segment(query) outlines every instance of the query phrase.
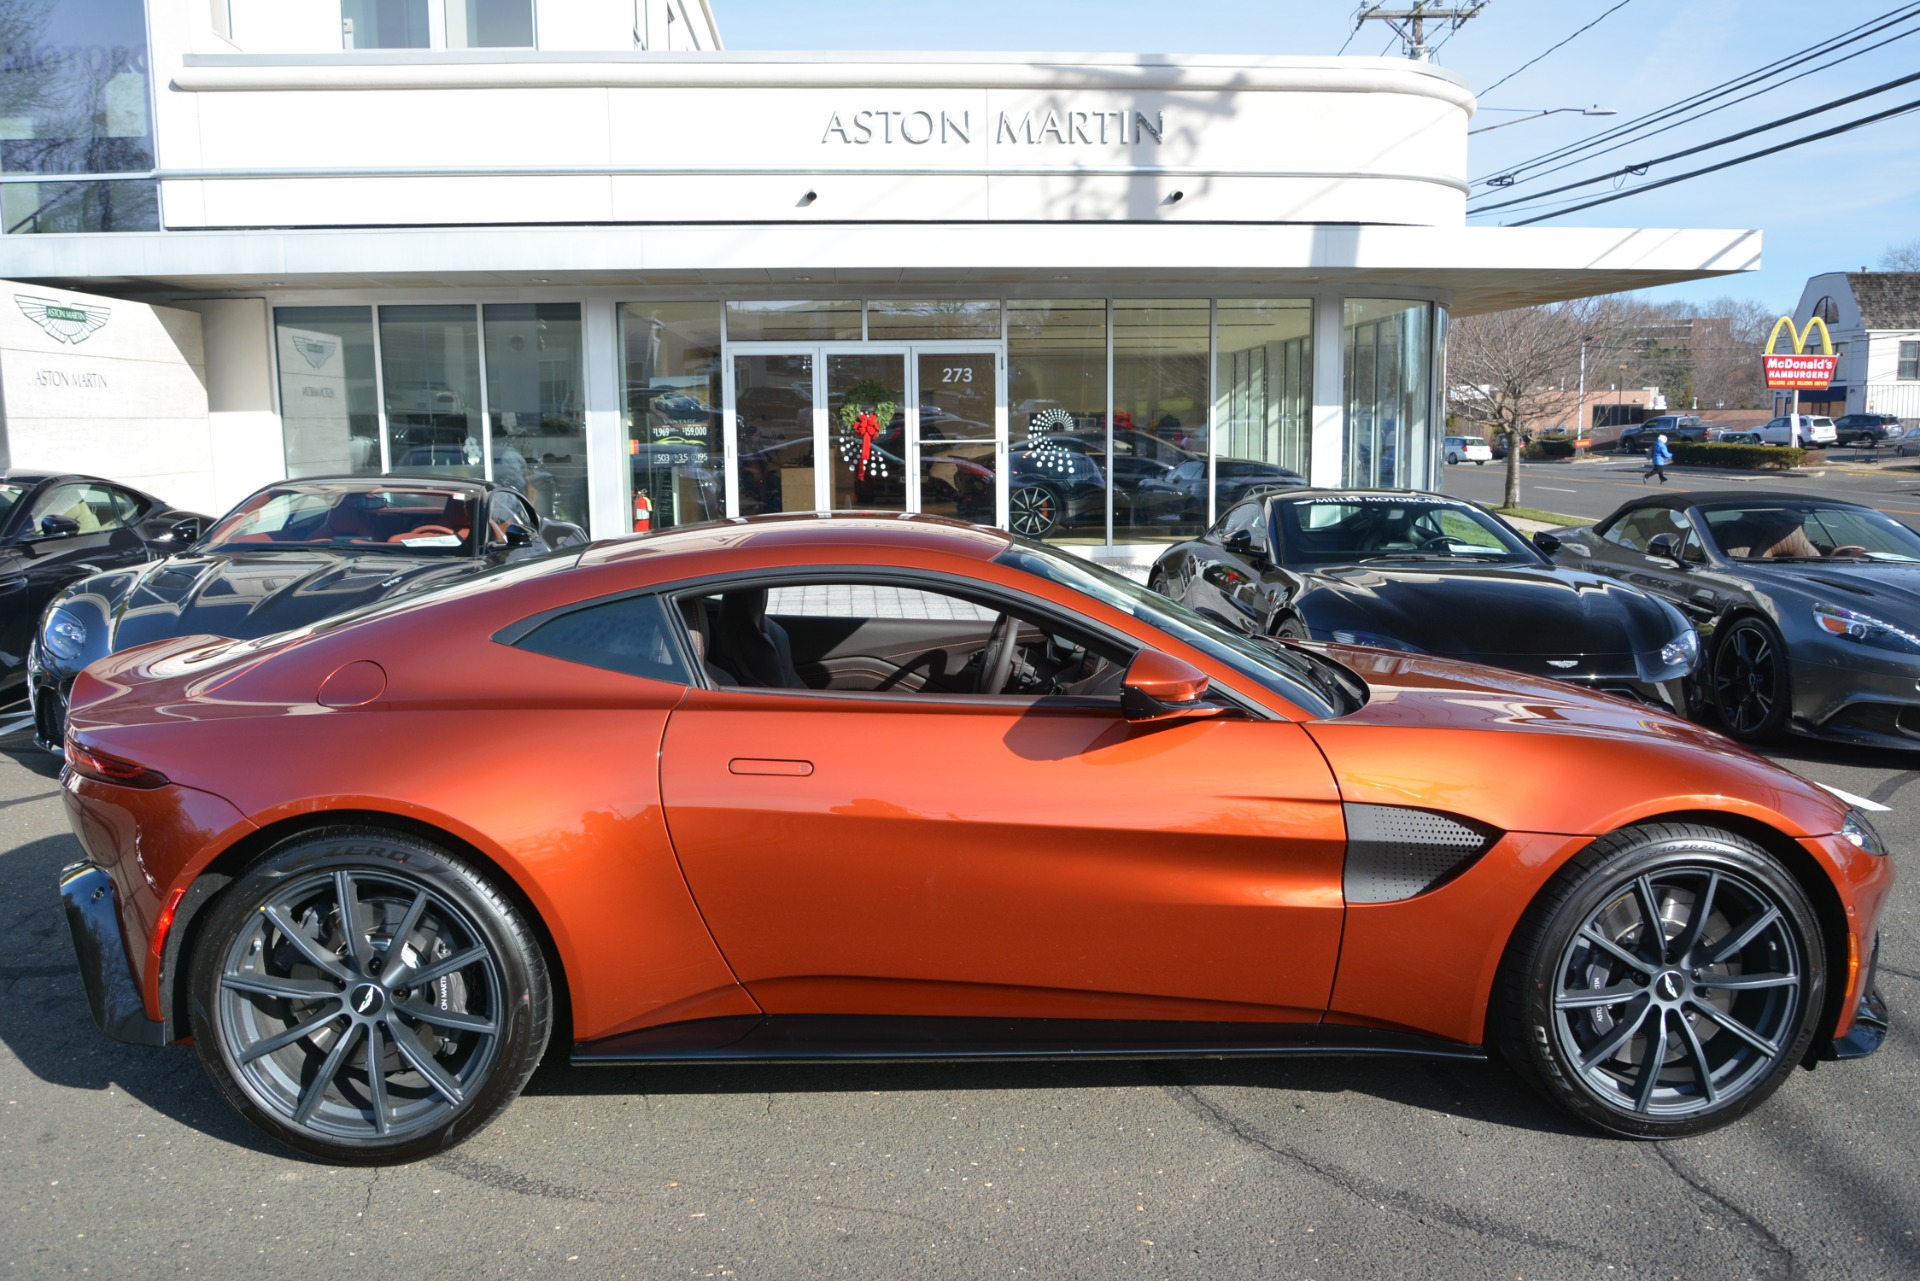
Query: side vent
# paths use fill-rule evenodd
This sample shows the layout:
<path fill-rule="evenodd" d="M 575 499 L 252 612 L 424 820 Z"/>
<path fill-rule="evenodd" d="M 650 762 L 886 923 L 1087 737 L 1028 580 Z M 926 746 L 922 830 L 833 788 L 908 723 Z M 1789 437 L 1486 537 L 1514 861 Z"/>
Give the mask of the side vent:
<path fill-rule="evenodd" d="M 1383 903 L 1409 899 L 1434 889 L 1457 876 L 1493 846 L 1500 834 L 1497 830 L 1446 814 L 1421 809 L 1348 803 L 1343 806 L 1348 837 L 1343 889 L 1348 903 Z"/>

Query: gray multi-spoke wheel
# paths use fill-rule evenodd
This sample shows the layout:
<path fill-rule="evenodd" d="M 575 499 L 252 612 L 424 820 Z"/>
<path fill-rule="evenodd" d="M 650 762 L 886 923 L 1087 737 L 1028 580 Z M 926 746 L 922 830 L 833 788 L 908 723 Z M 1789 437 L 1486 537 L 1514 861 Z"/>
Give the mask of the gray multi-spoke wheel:
<path fill-rule="evenodd" d="M 1031 538 L 1042 538 L 1052 533 L 1062 524 L 1065 514 L 1061 498 L 1050 486 L 1037 484 L 1014 488 L 1009 495 L 1009 513 L 1011 530 L 1016 534 Z"/>
<path fill-rule="evenodd" d="M 1711 670 L 1712 699 L 1723 727 L 1730 736 L 1748 742 L 1764 742 L 1778 736 L 1786 724 L 1790 706 L 1788 659 L 1779 635 L 1769 624 L 1754 616 L 1736 620 L 1724 629 L 1715 647 Z"/>
<path fill-rule="evenodd" d="M 468 867 L 427 843 L 382 830 L 337 828 L 306 834 L 277 849 L 222 895 L 194 948 L 192 1017 L 196 1044 L 207 1070 L 237 1109 L 272 1136 L 308 1153 L 352 1163 L 406 1160 L 447 1147 L 483 1124 L 518 1093 L 545 1048 L 551 1017 L 544 962 L 514 909 Z"/>
<path fill-rule="evenodd" d="M 1816 915 L 1796 880 L 1768 854 L 1738 835 L 1693 825 L 1651 824 L 1603 837 L 1557 876 L 1523 922 L 1508 956 L 1499 1031 L 1507 1057 L 1544 1092 L 1583 1120 L 1615 1134 L 1645 1138 L 1679 1137 L 1726 1124 L 1763 1100 L 1806 1053 L 1825 994 L 1826 955 Z"/>

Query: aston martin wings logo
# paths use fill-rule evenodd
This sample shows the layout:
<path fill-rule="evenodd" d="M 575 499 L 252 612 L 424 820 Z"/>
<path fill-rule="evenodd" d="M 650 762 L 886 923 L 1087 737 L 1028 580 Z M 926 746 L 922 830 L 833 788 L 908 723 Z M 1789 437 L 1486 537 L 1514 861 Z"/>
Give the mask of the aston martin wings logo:
<path fill-rule="evenodd" d="M 77 306 L 55 300 L 25 295 L 15 295 L 16 302 L 24 314 L 58 342 L 78 345 L 107 324 L 110 314 L 109 308 L 91 305 Z"/>
<path fill-rule="evenodd" d="M 291 336 L 290 341 L 298 353 L 302 355 L 312 368 L 317 369 L 322 368 L 332 356 L 337 346 L 333 341 L 300 336 Z"/>

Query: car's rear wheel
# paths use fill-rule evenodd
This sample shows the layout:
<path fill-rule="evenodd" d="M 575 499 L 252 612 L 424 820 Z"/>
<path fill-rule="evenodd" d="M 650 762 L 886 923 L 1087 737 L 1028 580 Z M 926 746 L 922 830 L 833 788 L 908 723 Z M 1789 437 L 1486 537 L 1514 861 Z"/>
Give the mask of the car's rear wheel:
<path fill-rule="evenodd" d="M 230 1104 L 271 1137 L 309 1154 L 354 1165 L 409 1160 L 446 1148 L 480 1127 L 516 1096 L 543 1054 L 551 1024 L 551 999 L 543 956 L 516 910 L 469 866 L 423 841 L 376 828 L 329 828 L 295 837 L 257 864 L 218 899 L 193 953 L 191 1019 L 200 1060 Z"/>
<path fill-rule="evenodd" d="M 1031 538 L 1042 538 L 1054 532 L 1062 522 L 1064 514 L 1062 500 L 1049 485 L 1030 485 L 1013 489 L 1009 496 L 1011 530 L 1016 534 Z"/>
<path fill-rule="evenodd" d="M 1731 736 L 1746 742 L 1760 743 L 1776 738 L 1785 727 L 1790 708 L 1788 660 L 1783 643 L 1771 625 L 1756 617 L 1738 619 L 1723 630 L 1714 648 L 1711 670 L 1711 696 L 1723 729 Z"/>
<path fill-rule="evenodd" d="M 1724 1126 L 1763 1101 L 1807 1052 L 1825 996 L 1825 948 L 1815 912 L 1795 879 L 1761 848 L 1731 833 L 1697 825 L 1649 824 L 1602 838 L 1558 874 L 1520 924 L 1507 958 L 1497 1016 L 1504 1055 L 1542 1092 L 1588 1124 L 1635 1139 L 1680 1137 Z"/>

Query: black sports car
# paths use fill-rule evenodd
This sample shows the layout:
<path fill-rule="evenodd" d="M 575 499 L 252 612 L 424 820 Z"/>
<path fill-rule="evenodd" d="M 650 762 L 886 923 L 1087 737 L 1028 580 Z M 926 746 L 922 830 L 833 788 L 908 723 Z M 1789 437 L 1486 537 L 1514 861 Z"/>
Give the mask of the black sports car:
<path fill-rule="evenodd" d="M 172 508 L 160 499 L 113 481 L 82 475 L 13 468 L 0 474 L 0 694 L 14 695 L 27 676 L 26 658 L 35 623 L 54 596 L 75 580 L 106 569 L 139 564 L 187 546 L 211 520 L 207 516 Z"/>
<path fill-rule="evenodd" d="M 1661 595 L 1690 615 L 1707 648 L 1700 691 L 1730 735 L 1753 743 L 1770 739 L 1786 729 L 1859 744 L 1920 748 L 1920 534 L 1874 508 L 1774 491 L 1664 493 L 1630 502 L 1594 526 L 1569 528 L 1547 537 L 1559 562 Z"/>
<path fill-rule="evenodd" d="M 1498 517 L 1474 504 L 1426 492 L 1297 490 L 1247 499 L 1228 510 L 1205 536 L 1170 548 L 1152 568 L 1148 585 L 1246 633 L 1340 642 L 1461 659 L 1559 679 L 1677 709 L 1684 707 L 1684 682 L 1699 654 L 1698 638 L 1681 613 L 1665 601 L 1605 578 L 1557 567 Z"/>
<path fill-rule="evenodd" d="M 183 550 L 151 563 L 91 574 L 61 591 L 41 618 L 26 659 L 37 744 L 58 752 L 65 732 L 67 697 L 77 673 L 109 653 L 157 639 L 204 633 L 244 640 L 298 628 L 342 611 L 514 560 L 587 541 L 579 526 L 540 519 L 521 494 L 485 481 L 391 476 L 283 480 L 253 493 Z"/>

